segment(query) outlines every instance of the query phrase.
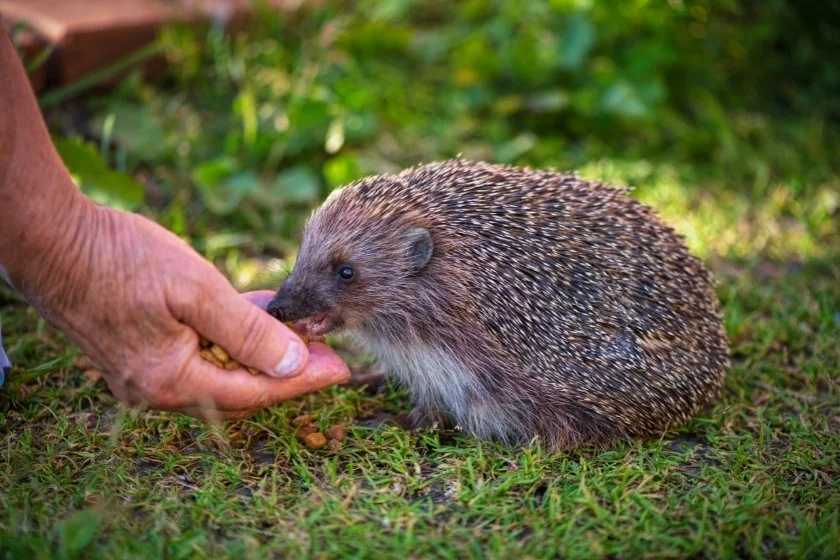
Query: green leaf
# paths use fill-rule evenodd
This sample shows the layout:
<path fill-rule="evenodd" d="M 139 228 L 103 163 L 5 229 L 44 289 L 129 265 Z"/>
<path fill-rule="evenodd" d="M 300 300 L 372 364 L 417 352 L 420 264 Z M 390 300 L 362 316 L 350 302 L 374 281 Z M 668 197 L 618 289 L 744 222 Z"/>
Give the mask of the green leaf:
<path fill-rule="evenodd" d="M 346 153 L 334 157 L 327 161 L 323 167 L 323 172 L 330 188 L 346 184 L 354 180 L 361 178 L 364 174 L 361 164 L 357 155 L 350 153 Z"/>
<path fill-rule="evenodd" d="M 572 70 L 580 68 L 586 59 L 587 55 L 594 46 L 596 41 L 596 32 L 594 27 L 587 18 L 580 14 L 572 14 L 569 19 L 564 30 L 560 47 L 561 49 L 560 63 L 562 67 Z"/>
<path fill-rule="evenodd" d="M 131 103 L 118 102 L 113 104 L 104 112 L 95 118 L 93 124 L 93 129 L 102 134 L 109 119 L 113 121 L 112 137 L 129 155 L 134 161 L 145 160 L 153 161 L 163 156 L 168 148 L 165 134 L 159 119 L 148 105 L 143 106 Z"/>
<path fill-rule="evenodd" d="M 507 163 L 511 163 L 532 149 L 536 145 L 538 140 L 536 136 L 532 134 L 523 133 L 510 141 L 497 147 L 495 151 L 495 158 L 500 162 Z"/>
<path fill-rule="evenodd" d="M 644 102 L 640 97 L 637 90 L 630 84 L 624 81 L 619 81 L 610 87 L 603 95 L 600 105 L 607 112 L 629 117 L 641 117 L 647 114 L 647 107 Z"/>
<path fill-rule="evenodd" d="M 200 186 L 207 186 L 211 187 L 215 186 L 237 169 L 237 164 L 234 158 L 224 156 L 211 160 L 199 165 L 193 170 L 192 177 L 194 182 Z"/>
<path fill-rule="evenodd" d="M 327 132 L 325 143 L 325 151 L 329 154 L 334 154 L 339 151 L 344 144 L 345 140 L 345 128 L 343 119 L 334 119 Z"/>
<path fill-rule="evenodd" d="M 258 126 L 257 103 L 254 95 L 250 88 L 245 88 L 239 94 L 235 100 L 233 105 L 235 113 L 241 118 L 242 124 L 244 141 L 247 146 L 253 146 L 256 142 L 258 130 Z"/>
<path fill-rule="evenodd" d="M 320 180 L 318 176 L 308 168 L 304 166 L 297 166 L 280 173 L 270 187 L 271 192 L 285 201 L 296 203 L 304 203 L 311 202 L 317 199 L 320 189 Z"/>
<path fill-rule="evenodd" d="M 238 166 L 236 161 L 230 157 L 223 157 L 200 164 L 193 172 L 192 177 L 206 206 L 215 215 L 227 215 L 234 211 L 246 196 L 259 191 L 259 179 L 254 173 L 247 171 L 237 171 Z"/>
<path fill-rule="evenodd" d="M 530 111 L 536 113 L 546 113 L 559 111 L 568 107 L 570 102 L 569 95 L 564 91 L 557 89 L 555 90 L 538 93 L 529 97 L 525 101 L 525 107 Z"/>
<path fill-rule="evenodd" d="M 89 545 L 101 523 L 102 517 L 99 512 L 90 509 L 86 509 L 74 513 L 63 520 L 58 527 L 58 531 L 62 550 L 65 556 L 73 556 L 82 551 Z"/>
<path fill-rule="evenodd" d="M 81 190 L 97 203 L 124 210 L 133 210 L 144 201 L 144 187 L 129 176 L 110 169 L 107 164 L 100 156 L 96 147 L 78 138 L 53 138 L 56 148 L 74 180 Z"/>

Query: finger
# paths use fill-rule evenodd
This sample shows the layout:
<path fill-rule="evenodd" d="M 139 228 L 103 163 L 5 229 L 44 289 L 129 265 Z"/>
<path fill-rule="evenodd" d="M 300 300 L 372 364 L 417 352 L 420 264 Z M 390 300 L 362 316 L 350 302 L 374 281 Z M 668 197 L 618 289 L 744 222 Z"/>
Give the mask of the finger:
<path fill-rule="evenodd" d="M 253 304 L 262 309 L 266 310 L 269 304 L 276 294 L 275 292 L 268 290 L 261 290 L 257 291 L 253 291 L 244 293 L 241 295 Z"/>
<path fill-rule="evenodd" d="M 180 413 L 210 422 L 227 421 L 233 421 L 245 419 L 253 415 L 257 411 L 220 411 L 215 409 L 211 409 L 195 407 L 190 407 L 179 411 Z"/>
<path fill-rule="evenodd" d="M 275 405 L 283 401 L 325 388 L 338 383 L 346 382 L 350 376 L 349 368 L 327 345 L 312 342 L 309 363 L 300 375 L 291 378 L 279 379 L 263 375 L 252 375 L 243 369 L 229 371 L 220 369 L 196 355 L 191 364 L 186 382 L 191 387 L 190 402 L 182 405 L 178 409 L 194 408 L 215 409 L 225 413 L 253 411 Z"/>
<path fill-rule="evenodd" d="M 173 305 L 173 312 L 183 321 L 208 339 L 222 346 L 239 362 L 278 378 L 290 377 L 301 373 L 308 360 L 308 351 L 301 339 L 288 328 L 237 292 L 218 272 L 212 269 L 181 303 Z"/>

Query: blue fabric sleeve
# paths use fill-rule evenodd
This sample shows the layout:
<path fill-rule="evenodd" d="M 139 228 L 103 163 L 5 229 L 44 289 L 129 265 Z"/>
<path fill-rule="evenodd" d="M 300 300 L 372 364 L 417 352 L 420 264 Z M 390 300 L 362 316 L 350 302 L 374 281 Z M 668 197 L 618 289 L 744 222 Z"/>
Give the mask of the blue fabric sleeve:
<path fill-rule="evenodd" d="M 0 387 L 2 387 L 5 381 L 6 376 L 11 372 L 11 364 L 7 356 L 3 347 L 2 330 L 2 323 L 0 323 Z"/>

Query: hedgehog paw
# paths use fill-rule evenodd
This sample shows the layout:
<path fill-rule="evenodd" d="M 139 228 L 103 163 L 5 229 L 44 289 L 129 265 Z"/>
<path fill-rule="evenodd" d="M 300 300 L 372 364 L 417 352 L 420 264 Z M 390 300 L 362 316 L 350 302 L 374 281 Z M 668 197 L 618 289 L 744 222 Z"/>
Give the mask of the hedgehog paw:
<path fill-rule="evenodd" d="M 439 429 L 450 429 L 455 425 L 444 411 L 422 407 L 415 407 L 407 416 L 406 423 L 411 430 L 419 430 L 430 429 L 434 430 Z"/>
<path fill-rule="evenodd" d="M 354 369 L 351 370 L 352 375 L 348 385 L 354 388 L 363 389 L 370 394 L 375 394 L 384 388 L 384 383 L 387 376 L 387 370 L 380 366 L 375 365 L 364 368 Z"/>

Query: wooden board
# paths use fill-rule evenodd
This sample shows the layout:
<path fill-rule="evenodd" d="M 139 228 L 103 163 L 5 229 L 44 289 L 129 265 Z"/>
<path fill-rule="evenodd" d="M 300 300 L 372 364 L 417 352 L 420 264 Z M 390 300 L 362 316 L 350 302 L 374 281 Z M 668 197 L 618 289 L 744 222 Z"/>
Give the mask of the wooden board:
<path fill-rule="evenodd" d="M 220 21 L 228 27 L 241 27 L 247 19 L 252 5 L 251 0 L 0 0 L 0 15 L 8 29 L 21 24 L 27 28 L 26 34 L 16 36 L 16 43 L 26 59 L 30 60 L 47 45 L 55 46 L 49 62 L 31 79 L 36 91 L 72 83 L 95 71 L 109 66 L 153 41 L 160 27 L 174 21 Z M 294 10 L 302 5 L 302 0 L 269 0 L 269 5 L 284 10 Z M 159 60 L 145 65 L 149 74 L 161 68 Z"/>

